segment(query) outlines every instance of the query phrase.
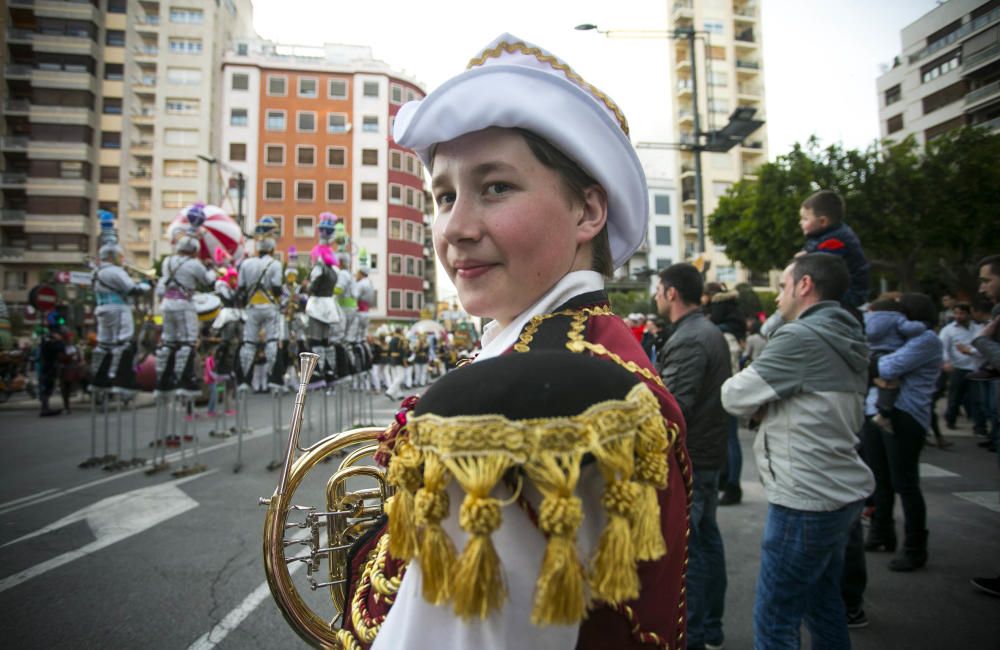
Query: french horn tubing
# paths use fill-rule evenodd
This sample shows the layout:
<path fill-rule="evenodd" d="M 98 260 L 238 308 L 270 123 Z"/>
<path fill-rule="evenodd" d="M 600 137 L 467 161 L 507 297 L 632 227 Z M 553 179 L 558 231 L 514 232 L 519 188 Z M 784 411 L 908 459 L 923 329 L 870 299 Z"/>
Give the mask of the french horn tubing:
<path fill-rule="evenodd" d="M 305 410 L 306 392 L 320 356 L 307 352 L 300 354 L 300 381 L 293 409 L 286 451 L 278 483 L 272 497 L 259 499 L 259 503 L 268 507 L 264 525 L 263 546 L 264 566 L 270 591 L 285 619 L 305 642 L 320 648 L 342 648 L 337 639 L 338 624 L 344 615 L 347 586 L 347 555 L 351 545 L 381 517 L 390 492 L 382 467 L 360 464 L 377 450 L 376 438 L 382 429 L 375 427 L 358 428 L 330 435 L 306 449 L 298 445 Z M 323 508 L 293 503 L 293 498 L 309 472 L 329 457 L 340 455 L 355 446 L 343 459 L 327 481 L 324 493 L 326 502 Z M 335 613 L 332 618 L 323 616 L 306 603 L 293 582 L 289 567 L 296 562 L 304 563 L 309 588 L 314 591 L 327 590 Z M 347 483 L 351 478 L 357 481 L 363 478 L 376 486 L 350 492 Z M 327 564 L 326 581 L 319 581 L 324 560 Z M 306 536 L 291 539 L 285 536 L 302 530 Z M 304 521 L 290 521 L 290 514 Z"/>

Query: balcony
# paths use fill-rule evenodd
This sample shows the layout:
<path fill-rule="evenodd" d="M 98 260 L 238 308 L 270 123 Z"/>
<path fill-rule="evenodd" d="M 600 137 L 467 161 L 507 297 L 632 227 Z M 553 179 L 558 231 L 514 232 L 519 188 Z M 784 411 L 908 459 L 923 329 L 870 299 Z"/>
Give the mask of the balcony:
<path fill-rule="evenodd" d="M 91 146 L 90 142 L 69 142 L 32 140 L 29 144 L 29 157 L 41 159 L 72 160 L 89 160 Z"/>
<path fill-rule="evenodd" d="M 695 169 L 693 163 L 682 163 L 680 167 L 681 176 L 685 177 L 695 174 Z"/>
<path fill-rule="evenodd" d="M 995 81 L 991 83 L 974 90 L 966 94 L 964 100 L 964 107 L 966 112 L 983 103 L 994 99 L 1000 96 L 1000 81 Z"/>
<path fill-rule="evenodd" d="M 4 67 L 4 75 L 9 80 L 30 80 L 32 75 L 32 70 L 31 66 L 22 64 L 6 64 Z"/>
<path fill-rule="evenodd" d="M 682 79 L 677 82 L 677 91 L 679 95 L 691 94 L 693 87 L 693 82 L 689 79 Z"/>
<path fill-rule="evenodd" d="M 6 172 L 1 174 L 0 175 L 0 188 L 7 189 L 24 189 L 26 186 L 28 177 L 26 173 L 13 172 Z"/>
<path fill-rule="evenodd" d="M 680 18 L 688 18 L 693 19 L 694 4 L 693 0 L 677 0 L 673 5 L 673 15 L 675 19 Z"/>
<path fill-rule="evenodd" d="M 736 47 L 756 47 L 757 43 L 752 29 L 745 29 L 736 33 L 734 39 Z"/>
<path fill-rule="evenodd" d="M 739 83 L 737 86 L 738 94 L 742 96 L 753 97 L 757 97 L 761 96 L 761 88 L 755 84 L 743 83 Z"/>
<path fill-rule="evenodd" d="M 151 201 L 140 201 L 138 202 L 130 203 L 127 210 L 127 217 L 135 219 L 146 219 L 150 218 L 151 206 Z"/>
<path fill-rule="evenodd" d="M 138 110 L 132 112 L 131 121 L 134 124 L 141 126 L 152 126 L 155 119 L 155 108 L 151 105 L 143 106 Z"/>
<path fill-rule="evenodd" d="M 153 33 L 157 33 L 159 29 L 160 19 L 158 15 L 154 15 L 146 14 L 147 15 L 139 16 L 136 20 L 136 30 L 140 32 Z"/>
<path fill-rule="evenodd" d="M 139 45 L 134 48 L 135 58 L 137 62 L 155 62 L 155 58 L 158 54 L 158 47 L 154 45 Z"/>
<path fill-rule="evenodd" d="M 678 111 L 678 119 L 679 123 L 685 124 L 693 121 L 694 116 L 692 111 L 687 109 L 682 109 Z"/>
<path fill-rule="evenodd" d="M 77 178 L 33 177 L 28 177 L 26 191 L 31 195 L 72 197 L 85 196 L 92 192 L 92 184 L 87 179 Z M 36 219 L 36 215 L 32 215 L 32 219 Z"/>
<path fill-rule="evenodd" d="M 136 93 L 142 95 L 150 95 L 155 94 L 156 76 L 148 75 L 147 75 L 134 79 L 133 84 Z"/>
<path fill-rule="evenodd" d="M 756 21 L 756 6 L 752 4 L 746 4 L 739 7 L 734 7 L 733 13 L 736 20 L 745 22 L 752 21 Z"/>
<path fill-rule="evenodd" d="M 154 147 L 154 142 L 151 140 L 139 140 L 132 143 L 129 148 L 131 153 L 137 156 L 152 156 Z"/>
<path fill-rule="evenodd" d="M 19 225 L 23 226 L 25 219 L 25 210 L 11 209 L 2 209 L 0 212 L 0 225 L 16 226 Z"/>
<path fill-rule="evenodd" d="M 758 71 L 760 68 L 760 63 L 756 61 L 744 59 L 736 59 L 736 67 L 738 71 Z"/>
<path fill-rule="evenodd" d="M 34 34 L 31 30 L 14 28 L 7 28 L 7 42 L 10 44 L 32 44 Z"/>
<path fill-rule="evenodd" d="M 33 104 L 30 109 L 30 118 L 32 122 L 72 124 L 90 124 L 95 122 L 95 115 L 90 108 L 82 107 L 47 105 Z"/>
<path fill-rule="evenodd" d="M 30 101 L 26 99 L 7 99 L 4 103 L 4 113 L 8 115 L 25 115 L 29 113 L 31 109 Z"/>
<path fill-rule="evenodd" d="M 128 183 L 130 187 L 143 188 L 147 188 L 151 187 L 152 181 L 152 174 L 151 170 L 142 168 L 142 169 L 131 170 L 129 173 L 129 178 Z"/>
<path fill-rule="evenodd" d="M 11 152 L 26 152 L 29 145 L 29 138 L 25 136 L 4 136 L 0 138 L 0 151 Z"/>
<path fill-rule="evenodd" d="M 970 56 L 963 61 L 962 66 L 962 76 L 967 75 L 975 71 L 1000 59 L 1000 43 L 994 43 L 993 45 L 970 55 Z"/>
<path fill-rule="evenodd" d="M 763 146 L 764 146 L 762 141 L 753 141 L 749 142 L 745 142 L 741 145 L 745 153 L 755 154 L 759 154 L 763 153 Z"/>
<path fill-rule="evenodd" d="M 34 69 L 31 76 L 31 84 L 35 86 L 65 90 L 85 90 L 96 94 L 97 89 L 96 78 L 93 74 L 85 70 L 50 70 Z"/>

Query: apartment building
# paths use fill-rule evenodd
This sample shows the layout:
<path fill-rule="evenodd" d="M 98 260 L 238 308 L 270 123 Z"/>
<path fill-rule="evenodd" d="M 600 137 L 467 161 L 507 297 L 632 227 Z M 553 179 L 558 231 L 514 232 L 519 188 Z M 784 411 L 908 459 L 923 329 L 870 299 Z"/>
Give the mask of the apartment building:
<path fill-rule="evenodd" d="M 876 84 L 879 101 L 880 132 L 883 138 L 901 140 L 912 134 L 921 145 L 937 136 L 964 125 L 979 125 L 995 131 L 1000 130 L 1000 0 L 948 0 L 901 30 L 901 54 L 895 58 L 891 68 L 878 77 Z"/>
<path fill-rule="evenodd" d="M 298 264 L 308 266 L 308 253 L 316 243 L 318 214 L 329 211 L 343 218 L 353 243 L 352 258 L 356 265 L 363 252 L 367 258 L 376 292 L 373 319 L 417 320 L 425 303 L 433 306 L 432 255 L 426 244 L 425 212 L 430 208 L 425 194 L 423 168 L 416 155 L 390 141 L 393 117 L 404 102 L 423 97 L 423 89 L 408 76 L 373 58 L 369 47 L 329 44 L 317 48 L 256 41 L 239 43 L 225 55 L 222 68 L 225 87 L 220 129 L 222 165 L 246 176 L 248 223 L 269 215 L 279 224 L 278 253 L 284 258 L 293 247 L 299 253 Z"/>
<path fill-rule="evenodd" d="M 665 149 L 640 145 L 636 149 L 647 180 L 650 218 L 646 243 L 625 267 L 630 275 L 637 278 L 649 276 L 644 288 L 654 292 L 658 281 L 658 272 L 683 259 L 677 227 L 678 194 L 676 184 L 676 153 Z"/>
<path fill-rule="evenodd" d="M 209 172 L 196 155 L 212 153 L 213 110 L 223 44 L 251 29 L 251 0 L 8 0 L 5 4 L 3 110 L 0 245 L 1 289 L 8 304 L 24 303 L 29 289 L 49 276 L 52 271 L 82 269 L 96 253 L 96 209 L 105 208 L 119 216 L 119 234 L 133 264 L 146 268 L 167 251 L 167 242 L 159 236 L 181 206 L 207 195 Z"/>
<path fill-rule="evenodd" d="M 673 3 L 670 18 L 670 29 L 696 30 L 694 70 L 688 40 L 676 39 L 671 50 L 671 83 L 674 90 L 674 132 L 678 143 L 695 144 L 694 119 L 697 110 L 702 133 L 723 128 L 736 108 L 750 107 L 756 110 L 755 119 L 766 119 L 760 10 L 756 3 L 745 0 L 678 0 Z M 708 218 L 731 185 L 744 178 L 755 178 L 756 169 L 767 160 L 766 126 L 760 128 L 739 145 L 724 153 L 702 153 L 702 189 L 705 238 L 704 260 L 710 263 L 706 279 L 734 284 L 744 282 L 763 287 L 772 286 L 771 274 L 753 274 L 726 257 L 724 247 L 714 243 L 708 235 Z M 677 158 L 677 176 L 681 181 L 681 205 L 675 217 L 680 260 L 694 261 L 699 257 L 695 181 L 695 153 L 683 148 Z M 698 100 L 696 107 L 692 100 L 696 89 Z"/>

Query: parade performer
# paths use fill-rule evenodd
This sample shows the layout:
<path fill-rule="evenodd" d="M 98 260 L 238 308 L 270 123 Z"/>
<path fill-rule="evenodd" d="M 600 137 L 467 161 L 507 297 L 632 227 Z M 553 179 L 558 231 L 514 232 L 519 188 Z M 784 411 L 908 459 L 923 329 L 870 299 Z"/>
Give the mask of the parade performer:
<path fill-rule="evenodd" d="M 394 123 L 394 141 L 416 151 L 432 175 L 437 211 L 433 227 L 434 248 L 469 314 L 491 318 L 476 359 L 436 382 L 408 415 L 402 412 L 383 438 L 379 460 L 388 464 L 389 481 L 398 490 L 388 505 L 388 526 L 353 550 L 349 575 L 360 578 L 349 589 L 343 637 L 377 649 L 540 648 L 682 648 L 686 646 L 684 578 L 691 473 L 679 408 L 627 327 L 611 310 L 603 282 L 646 241 L 648 192 L 640 161 L 629 140 L 626 120 L 616 105 L 554 55 L 510 35 L 503 35 L 472 59 L 467 70 L 422 99 L 402 106 Z"/>
<path fill-rule="evenodd" d="M 174 243 L 174 254 L 165 258 L 161 267 L 162 271 L 155 293 L 160 298 L 163 321 L 161 341 L 156 353 L 157 389 L 163 391 L 179 390 L 198 391 L 198 379 L 194 369 L 194 352 L 199 333 L 197 311 L 191 299 L 199 285 L 212 285 L 216 278 L 215 272 L 208 269 L 197 256 L 200 244 L 197 229 L 204 218 L 201 206 L 196 204 L 188 210 L 188 219 L 192 228 L 178 233 Z"/>
<path fill-rule="evenodd" d="M 332 247 L 336 217 L 330 212 L 321 213 L 317 229 L 319 236 L 319 243 L 312 249 L 311 258 L 313 265 L 309 275 L 308 298 L 305 309 L 308 318 L 307 337 L 310 350 L 320 356 L 318 368 L 327 384 L 332 384 L 337 376 L 337 354 L 333 339 L 333 328 L 344 319 L 334 294 L 337 283 L 337 264 Z"/>
<path fill-rule="evenodd" d="M 367 265 L 367 254 L 363 249 L 359 257 L 359 267 L 355 274 L 354 292 L 357 308 L 355 320 L 355 331 L 354 340 L 367 340 L 370 321 L 369 311 L 375 298 L 375 292 L 373 284 L 369 277 L 370 271 Z"/>
<path fill-rule="evenodd" d="M 220 271 L 214 285 L 215 294 L 219 296 L 222 306 L 212 325 L 212 330 L 219 339 L 217 358 L 216 374 L 225 376 L 234 375 L 237 363 L 236 358 L 243 316 L 240 308 L 237 294 L 238 274 L 237 269 L 231 266 L 226 266 Z"/>
<path fill-rule="evenodd" d="M 282 316 L 279 307 L 283 278 L 281 263 L 272 256 L 275 244 L 272 236 L 277 224 L 271 217 L 263 217 L 254 232 L 258 236 L 257 247 L 258 256 L 244 260 L 239 269 L 238 280 L 238 291 L 245 305 L 242 342 L 239 354 L 239 388 L 247 391 L 250 387 L 259 338 L 263 332 L 267 382 L 271 388 L 281 388 L 284 368 L 277 363 L 278 359 L 280 329 L 279 320 Z"/>
<path fill-rule="evenodd" d="M 428 382 L 429 345 L 426 333 L 420 331 L 417 335 L 413 350 L 414 364 L 414 387 L 421 387 L 426 385 Z"/>
<path fill-rule="evenodd" d="M 113 214 L 101 209 L 98 213 L 101 231 L 97 267 L 94 272 L 92 282 L 97 304 L 95 315 L 97 322 L 97 345 L 93 350 L 91 371 L 92 383 L 99 388 L 114 386 L 120 389 L 132 390 L 136 388 L 133 361 L 135 350 L 133 313 L 129 301 L 130 297 L 151 291 L 151 286 L 145 282 L 134 282 L 122 266 L 125 254 L 117 239 L 114 229 Z"/>
<path fill-rule="evenodd" d="M 385 394 L 392 399 L 401 399 L 403 386 L 405 379 L 405 369 L 408 363 L 407 359 L 410 353 L 407 341 L 403 334 L 402 328 L 397 326 L 389 337 L 387 348 L 389 379 L 389 385 Z"/>

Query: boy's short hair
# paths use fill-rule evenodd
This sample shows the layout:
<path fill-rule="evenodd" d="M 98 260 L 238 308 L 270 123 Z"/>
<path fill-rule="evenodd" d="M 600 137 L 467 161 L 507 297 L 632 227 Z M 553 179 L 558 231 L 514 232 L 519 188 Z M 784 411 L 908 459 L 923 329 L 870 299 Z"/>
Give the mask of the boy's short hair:
<path fill-rule="evenodd" d="M 821 300 L 841 301 L 846 293 L 850 285 L 850 276 L 846 263 L 843 258 L 825 253 L 811 253 L 794 258 L 792 262 L 792 276 L 796 285 L 805 275 L 809 275 L 816 290 Z"/>
<path fill-rule="evenodd" d="M 556 172 L 562 180 L 567 197 L 571 201 L 585 201 L 585 190 L 593 185 L 600 185 L 597 181 L 583 170 L 579 165 L 545 139 L 530 131 L 519 128 L 514 128 L 523 138 L 537 160 L 546 167 Z M 592 260 L 591 269 L 607 277 L 612 277 L 614 268 L 607 223 L 604 226 L 592 240 Z"/>
<path fill-rule="evenodd" d="M 952 310 L 961 310 L 967 313 L 971 313 L 972 307 L 970 303 L 962 301 L 964 302 L 959 302 L 953 305 Z"/>
<path fill-rule="evenodd" d="M 868 311 L 872 312 L 889 311 L 901 313 L 906 313 L 901 303 L 895 299 L 880 299 L 869 304 Z"/>
<path fill-rule="evenodd" d="M 985 257 L 978 262 L 977 271 L 984 266 L 990 266 L 990 273 L 997 276 L 1000 276 L 1000 254 L 996 254 Z"/>
<path fill-rule="evenodd" d="M 675 288 L 685 304 L 690 305 L 695 305 L 700 303 L 703 291 L 703 279 L 696 267 L 687 263 L 676 263 L 659 272 L 659 276 L 665 290 L 671 287 Z"/>
<path fill-rule="evenodd" d="M 816 192 L 803 201 L 801 207 L 811 210 L 816 217 L 826 217 L 831 224 L 840 224 L 844 219 L 846 210 L 843 198 L 836 191 L 830 190 L 821 190 Z"/>

